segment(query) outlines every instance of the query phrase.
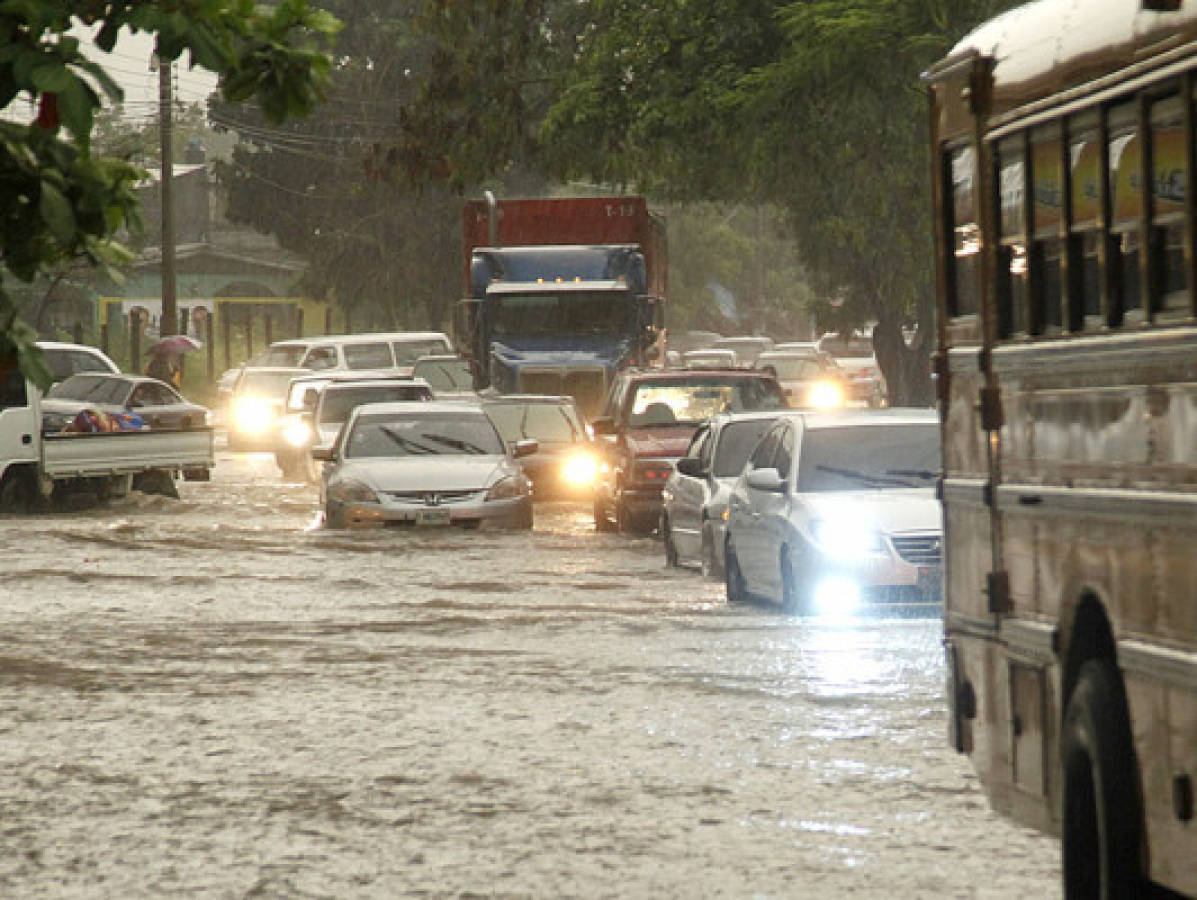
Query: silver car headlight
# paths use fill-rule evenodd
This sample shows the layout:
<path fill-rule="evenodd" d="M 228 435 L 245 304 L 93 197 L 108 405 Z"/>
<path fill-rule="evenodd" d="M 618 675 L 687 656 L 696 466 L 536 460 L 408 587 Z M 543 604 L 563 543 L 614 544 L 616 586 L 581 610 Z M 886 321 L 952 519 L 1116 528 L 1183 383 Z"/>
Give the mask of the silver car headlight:
<path fill-rule="evenodd" d="M 841 560 L 852 560 L 884 552 L 884 544 L 882 534 L 875 529 L 847 519 L 828 519 L 816 521 L 812 529 L 816 541 L 822 550 L 830 557 Z"/>
<path fill-rule="evenodd" d="M 510 475 L 502 478 L 497 481 L 489 488 L 485 497 L 485 501 L 493 501 L 511 499 L 523 496 L 526 492 L 526 483 L 523 475 Z"/>
<path fill-rule="evenodd" d="M 329 498 L 343 503 L 379 503 L 378 497 L 374 490 L 362 482 L 350 479 L 344 479 L 329 485 L 328 492 Z"/>

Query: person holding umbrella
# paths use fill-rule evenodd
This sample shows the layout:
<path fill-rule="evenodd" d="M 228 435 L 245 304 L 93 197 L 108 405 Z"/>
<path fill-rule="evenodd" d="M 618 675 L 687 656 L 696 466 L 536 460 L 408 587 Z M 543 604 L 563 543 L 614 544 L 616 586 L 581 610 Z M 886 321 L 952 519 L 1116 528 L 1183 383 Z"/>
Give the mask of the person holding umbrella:
<path fill-rule="evenodd" d="M 182 353 L 201 349 L 202 343 L 186 335 L 174 335 L 158 341 L 149 348 L 149 360 L 146 370 L 146 375 L 156 378 L 172 385 L 177 389 L 181 386 L 182 372 Z"/>

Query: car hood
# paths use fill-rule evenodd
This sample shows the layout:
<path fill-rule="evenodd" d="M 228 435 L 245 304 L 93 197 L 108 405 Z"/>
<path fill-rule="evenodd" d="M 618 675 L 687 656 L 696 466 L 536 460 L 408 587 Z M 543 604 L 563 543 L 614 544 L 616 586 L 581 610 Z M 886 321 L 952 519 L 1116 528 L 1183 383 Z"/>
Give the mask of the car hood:
<path fill-rule="evenodd" d="M 525 366 L 593 365 L 612 366 L 628 353 L 630 342 L 623 336 L 570 335 L 565 338 L 571 346 L 567 349 L 561 349 L 562 337 L 512 336 L 492 343 L 492 351 L 510 368 L 519 368 Z"/>
<path fill-rule="evenodd" d="M 846 519 L 863 527 L 870 526 L 888 534 L 907 532 L 942 531 L 942 516 L 940 504 L 930 488 L 876 490 L 812 492 L 801 494 L 801 498 L 812 519 Z"/>
<path fill-rule="evenodd" d="M 627 446 L 632 455 L 639 458 L 679 458 L 684 455 L 697 429 L 697 426 L 675 426 L 659 428 L 646 428 L 630 429 L 624 433 Z"/>
<path fill-rule="evenodd" d="M 478 490 L 488 487 L 500 474 L 515 474 L 515 467 L 503 456 L 494 455 L 478 456 L 458 456 L 439 455 L 432 457 L 389 457 L 347 461 L 338 468 L 335 478 L 359 480 L 376 490 L 389 492 L 398 491 L 433 490 L 439 491 Z"/>

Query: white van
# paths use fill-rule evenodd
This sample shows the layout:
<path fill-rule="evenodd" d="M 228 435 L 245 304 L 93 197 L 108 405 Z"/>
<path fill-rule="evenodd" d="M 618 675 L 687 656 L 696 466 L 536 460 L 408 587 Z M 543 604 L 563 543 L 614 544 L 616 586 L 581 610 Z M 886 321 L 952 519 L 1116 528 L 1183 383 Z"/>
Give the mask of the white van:
<path fill-rule="evenodd" d="M 423 356 L 453 353 L 448 337 L 441 332 L 381 332 L 299 338 L 275 341 L 248 362 L 227 371 L 219 378 L 218 391 L 227 394 L 231 391 L 241 369 L 247 366 L 260 367 L 300 367 L 315 371 L 382 371 L 397 375 L 410 376 L 415 360 Z"/>
<path fill-rule="evenodd" d="M 452 349 L 448 337 L 441 332 L 392 332 L 313 337 L 273 342 L 263 355 L 264 359 L 259 365 L 296 366 L 313 370 L 398 370 L 398 374 L 410 374 L 415 361 L 420 357 L 429 355 L 452 354 Z"/>

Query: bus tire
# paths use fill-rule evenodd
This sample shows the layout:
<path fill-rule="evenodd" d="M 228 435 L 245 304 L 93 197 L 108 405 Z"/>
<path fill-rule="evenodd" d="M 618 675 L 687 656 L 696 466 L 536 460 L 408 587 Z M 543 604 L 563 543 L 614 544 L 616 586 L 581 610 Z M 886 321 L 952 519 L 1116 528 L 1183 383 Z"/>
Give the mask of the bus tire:
<path fill-rule="evenodd" d="M 1063 776 L 1062 831 L 1062 869 L 1065 900 L 1113 900 L 1140 896 L 1144 885 L 1140 854 L 1142 821 L 1131 732 L 1124 687 L 1113 662 L 1093 658 L 1083 664 L 1065 713 L 1061 742 Z"/>

